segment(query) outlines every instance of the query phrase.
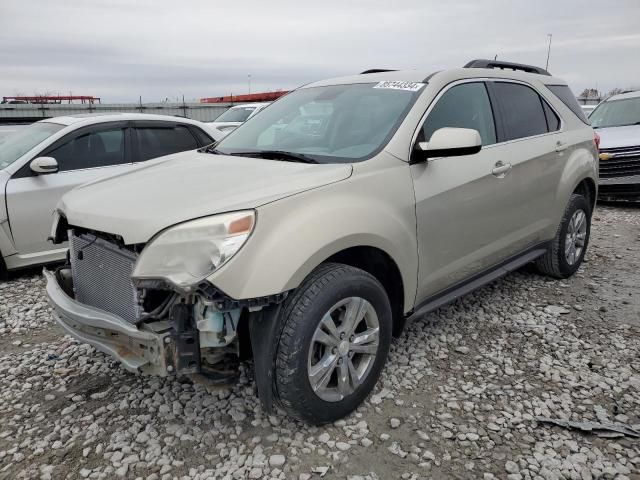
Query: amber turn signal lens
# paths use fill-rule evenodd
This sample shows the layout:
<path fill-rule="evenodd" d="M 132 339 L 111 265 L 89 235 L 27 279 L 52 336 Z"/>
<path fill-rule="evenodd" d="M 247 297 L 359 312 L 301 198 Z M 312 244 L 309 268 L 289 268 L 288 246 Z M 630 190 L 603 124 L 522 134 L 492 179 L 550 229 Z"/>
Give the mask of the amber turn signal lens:
<path fill-rule="evenodd" d="M 229 235 L 238 234 L 248 233 L 252 230 L 253 224 L 253 215 L 249 215 L 235 220 L 229 224 L 228 233 Z"/>

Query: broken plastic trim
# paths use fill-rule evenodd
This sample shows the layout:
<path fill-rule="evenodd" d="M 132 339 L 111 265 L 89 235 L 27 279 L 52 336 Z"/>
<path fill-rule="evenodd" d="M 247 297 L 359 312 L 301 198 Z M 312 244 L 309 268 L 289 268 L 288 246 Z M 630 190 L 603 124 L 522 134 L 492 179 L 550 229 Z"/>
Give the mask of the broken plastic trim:
<path fill-rule="evenodd" d="M 604 423 L 588 421 L 582 422 L 571 421 L 560 419 L 554 419 L 546 417 L 537 417 L 536 421 L 543 423 L 550 424 L 570 429 L 579 430 L 588 433 L 594 434 L 599 437 L 608 438 L 614 438 L 626 436 L 636 438 L 640 438 L 640 431 L 635 430 L 624 424 L 618 423 Z"/>
<path fill-rule="evenodd" d="M 216 307 L 221 311 L 225 311 L 243 308 L 255 309 L 279 304 L 286 299 L 288 292 L 284 292 L 279 294 L 240 300 L 236 300 L 226 294 L 208 282 L 201 282 L 196 288 L 195 293 L 212 302 L 216 303 Z"/>
<path fill-rule="evenodd" d="M 192 294 L 199 295 L 208 301 L 216 304 L 216 308 L 222 312 L 236 309 L 247 308 L 251 310 L 276 305 L 284 301 L 287 297 L 289 292 L 284 292 L 277 294 L 254 298 L 237 300 L 228 295 L 207 281 L 203 281 L 193 290 Z M 162 280 L 141 279 L 133 281 L 138 289 L 150 289 L 172 291 L 176 290 L 167 283 Z"/>

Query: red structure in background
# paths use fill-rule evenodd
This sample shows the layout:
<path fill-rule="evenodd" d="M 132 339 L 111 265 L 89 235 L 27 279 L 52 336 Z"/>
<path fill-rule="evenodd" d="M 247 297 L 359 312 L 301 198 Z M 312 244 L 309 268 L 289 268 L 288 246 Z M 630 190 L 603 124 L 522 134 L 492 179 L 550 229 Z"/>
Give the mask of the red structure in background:
<path fill-rule="evenodd" d="M 219 97 L 200 98 L 200 103 L 233 103 L 258 102 L 273 101 L 290 92 L 286 91 L 277 91 L 275 92 L 268 92 L 239 95 L 234 95 Z"/>
<path fill-rule="evenodd" d="M 69 104 L 75 101 L 79 101 L 83 104 L 88 103 L 88 104 L 101 103 L 100 97 L 88 96 L 17 96 L 13 97 L 3 97 L 2 104 L 18 104 L 22 103 L 39 104 L 60 104 L 67 101 Z"/>

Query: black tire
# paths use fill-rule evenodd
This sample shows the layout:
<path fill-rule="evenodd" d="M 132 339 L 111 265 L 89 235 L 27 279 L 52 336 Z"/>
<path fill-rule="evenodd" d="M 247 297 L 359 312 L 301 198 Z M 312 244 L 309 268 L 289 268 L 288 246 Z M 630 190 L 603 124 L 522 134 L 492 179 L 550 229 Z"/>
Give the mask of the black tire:
<path fill-rule="evenodd" d="M 375 386 L 386 360 L 391 340 L 392 330 L 392 316 L 390 303 L 384 288 L 377 279 L 365 271 L 342 264 L 329 263 L 322 265 L 309 275 L 298 289 L 288 297 L 282 311 L 283 330 L 279 340 L 276 357 L 275 392 L 279 403 L 291 416 L 316 425 L 332 422 L 349 414 L 363 402 Z M 314 333 L 324 315 L 338 302 L 349 297 L 360 297 L 369 302 L 374 309 L 379 321 L 379 341 L 377 351 L 372 361 L 372 367 L 354 392 L 338 401 L 325 401 L 316 394 L 312 388 L 308 376 L 308 359 Z"/>
<path fill-rule="evenodd" d="M 537 259 L 535 264 L 538 271 L 543 274 L 556 278 L 567 278 L 573 275 L 579 268 L 582 262 L 587 249 L 590 235 L 591 215 L 592 214 L 590 204 L 584 196 L 577 194 L 572 194 L 554 238 L 548 251 L 542 256 Z M 565 241 L 570 220 L 578 209 L 586 213 L 586 235 L 581 253 L 573 264 L 568 263 L 565 253 Z"/>

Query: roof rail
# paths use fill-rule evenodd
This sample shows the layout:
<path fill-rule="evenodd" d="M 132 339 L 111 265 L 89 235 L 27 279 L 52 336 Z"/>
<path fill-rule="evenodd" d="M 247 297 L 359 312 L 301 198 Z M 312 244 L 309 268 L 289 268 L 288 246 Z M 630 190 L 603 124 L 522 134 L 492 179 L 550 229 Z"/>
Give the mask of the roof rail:
<path fill-rule="evenodd" d="M 359 73 L 362 74 L 368 74 L 379 73 L 396 71 L 398 70 L 390 69 L 370 69 Z"/>
<path fill-rule="evenodd" d="M 517 70 L 541 75 L 552 76 L 547 70 L 535 66 L 502 61 L 481 59 L 477 59 L 469 62 L 463 68 L 479 68 L 504 69 Z"/>

